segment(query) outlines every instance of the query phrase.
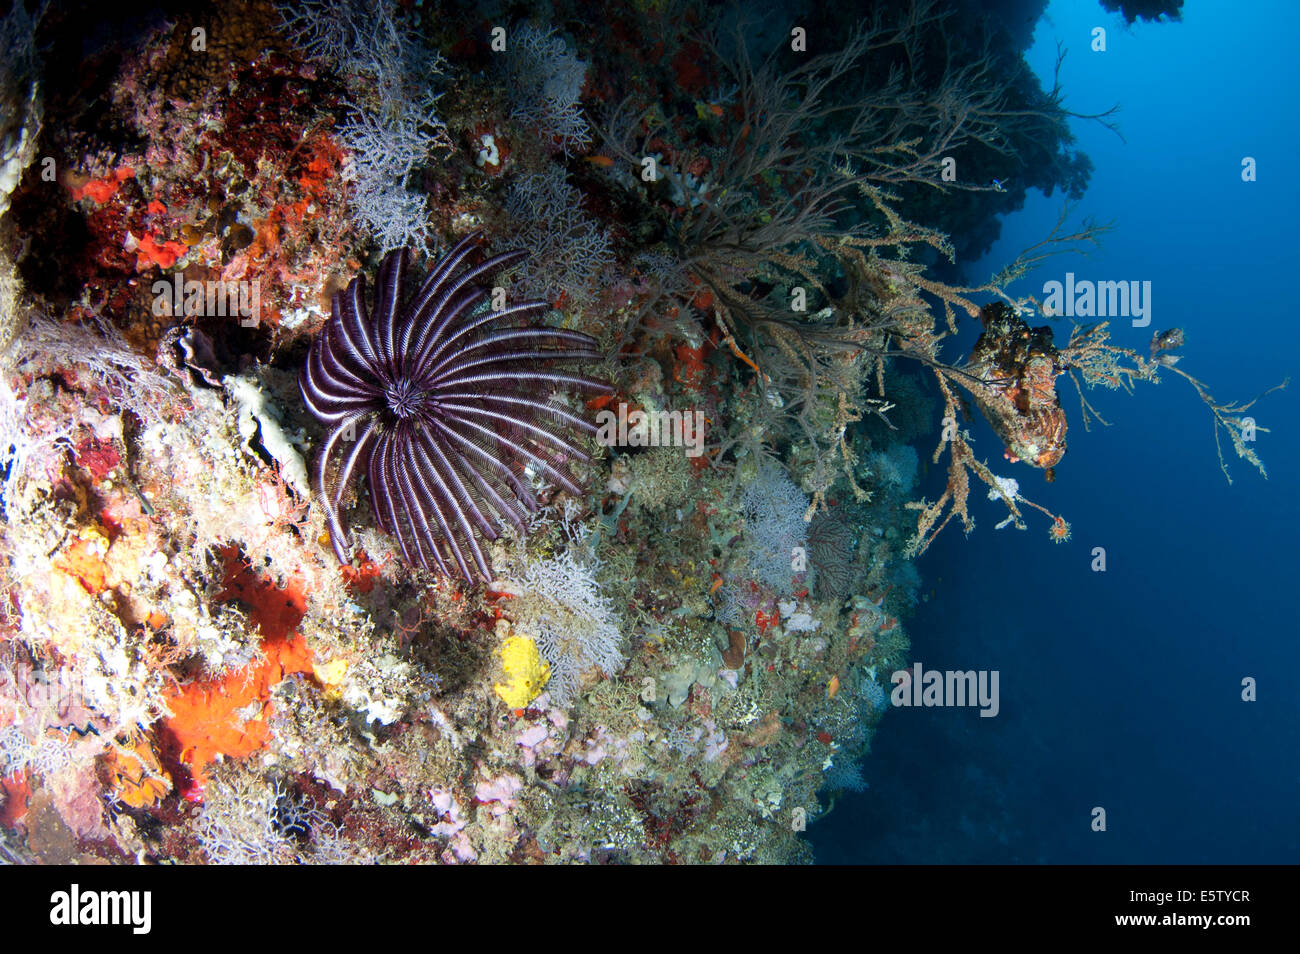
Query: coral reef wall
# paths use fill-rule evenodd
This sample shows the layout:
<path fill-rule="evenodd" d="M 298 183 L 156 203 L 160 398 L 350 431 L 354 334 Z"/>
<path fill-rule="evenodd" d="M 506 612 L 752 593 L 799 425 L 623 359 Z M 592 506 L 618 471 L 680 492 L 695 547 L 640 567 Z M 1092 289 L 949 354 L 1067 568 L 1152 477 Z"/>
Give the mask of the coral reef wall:
<path fill-rule="evenodd" d="M 897 371 L 895 341 L 940 334 L 919 296 L 947 287 L 889 248 L 949 246 L 905 216 L 912 187 L 937 174 L 940 154 L 907 141 L 935 117 L 903 115 L 898 104 L 929 85 L 955 97 L 962 69 L 898 79 L 908 51 L 940 44 L 942 21 L 905 17 L 907 4 L 884 4 L 850 36 L 813 31 L 808 58 L 713 7 L 650 3 L 610 8 L 564 0 L 517 21 L 457 4 L 257 2 L 232 7 L 53 4 L 32 20 L 20 1 L 3 21 L 0 145 L 0 856 L 51 862 L 784 862 L 809 860 L 802 831 L 870 776 L 869 745 L 886 709 L 890 673 L 910 664 L 905 621 L 921 584 L 904 555 L 919 457 L 909 443 L 939 425 L 933 388 Z M 304 406 L 298 375 L 353 278 L 367 276 L 369 315 L 383 315 L 382 253 L 407 247 L 420 275 L 460 240 L 478 234 L 476 254 L 524 250 L 530 257 L 482 288 L 481 310 L 532 298 L 549 328 L 591 335 L 603 356 L 581 370 L 611 384 L 612 394 L 574 394 L 558 376 L 545 413 L 589 425 L 583 461 L 554 451 L 586 483 L 566 492 L 537 461 L 501 473 L 536 509 L 486 546 L 493 579 L 474 585 L 407 565 L 376 502 L 374 468 L 347 484 L 338 504 L 355 536 L 341 566 L 313 482 L 327 432 Z M 973 162 L 1009 161 L 993 126 L 973 130 Z M 498 381 L 490 392 L 452 396 L 480 415 L 513 393 Z M 874 42 L 881 61 L 852 90 L 838 81 Z M 842 177 L 840 158 L 875 155 L 859 182 Z M 416 397 L 401 394 L 379 426 L 396 428 Z M 506 446 L 519 432 L 487 429 L 479 453 Z M 447 495 L 470 516 L 475 487 Z M 79 81 L 43 63 L 83 62 Z M 970 177 L 982 189 L 998 165 Z"/>

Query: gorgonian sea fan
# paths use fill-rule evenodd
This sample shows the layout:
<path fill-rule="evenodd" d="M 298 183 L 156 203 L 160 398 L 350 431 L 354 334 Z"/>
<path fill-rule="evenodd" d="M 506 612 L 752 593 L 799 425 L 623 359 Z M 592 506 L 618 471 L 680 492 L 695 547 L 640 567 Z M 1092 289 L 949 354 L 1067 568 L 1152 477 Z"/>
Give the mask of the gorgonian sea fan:
<path fill-rule="evenodd" d="M 573 494 L 581 493 L 569 463 L 591 460 L 574 438 L 574 432 L 595 436 L 596 428 L 555 399 L 558 391 L 611 394 L 610 385 L 589 377 L 554 370 L 558 363 L 601 359 L 593 337 L 528 321 L 550 309 L 546 302 L 528 301 L 493 310 L 481 306 L 488 293 L 481 281 L 527 257 L 522 249 L 479 261 L 479 235 L 464 238 L 433 266 L 412 300 L 402 305 L 407 251 L 392 251 L 381 262 L 373 310 L 367 310 L 364 275 L 333 297 L 333 314 L 312 346 L 299 382 L 307 408 L 330 429 L 317 466 L 317 489 L 337 557 L 346 563 L 351 540 L 339 516 L 342 496 L 355 477 L 366 471 L 376 523 L 396 538 L 407 562 L 471 581 L 492 576 L 478 538 L 497 539 L 506 520 L 522 530 L 526 514 L 541 506 L 529 484 L 530 472 Z M 331 460 L 342 451 L 333 489 L 328 488 Z"/>

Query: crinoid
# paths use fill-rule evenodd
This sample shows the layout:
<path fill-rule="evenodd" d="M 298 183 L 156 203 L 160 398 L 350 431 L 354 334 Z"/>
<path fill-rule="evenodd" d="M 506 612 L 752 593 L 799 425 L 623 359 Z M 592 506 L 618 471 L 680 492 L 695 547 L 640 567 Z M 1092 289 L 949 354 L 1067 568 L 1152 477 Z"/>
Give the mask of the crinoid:
<path fill-rule="evenodd" d="M 480 307 L 488 292 L 482 281 L 528 256 L 522 249 L 478 261 L 479 235 L 465 237 L 433 266 L 414 297 L 402 304 L 406 250 L 391 251 L 381 263 L 373 309 L 367 310 L 364 275 L 334 296 L 332 316 L 312 346 L 299 382 L 305 403 L 316 418 L 331 428 L 318 461 L 316 481 L 336 556 L 346 563 L 351 540 L 338 514 L 344 492 L 357 474 L 366 471 L 376 523 L 395 536 L 407 562 L 472 581 L 492 575 L 478 538 L 497 539 L 505 520 L 523 530 L 525 514 L 540 507 L 530 483 L 540 477 L 574 495 L 581 490 L 569 462 L 590 460 L 573 434 L 596 435 L 596 427 L 561 403 L 556 392 L 611 394 L 610 385 L 589 377 L 553 370 L 558 363 L 601 359 L 595 340 L 588 335 L 527 322 L 550 308 L 545 302 L 527 301 L 495 309 Z M 332 491 L 328 477 L 332 457 L 345 448 Z"/>

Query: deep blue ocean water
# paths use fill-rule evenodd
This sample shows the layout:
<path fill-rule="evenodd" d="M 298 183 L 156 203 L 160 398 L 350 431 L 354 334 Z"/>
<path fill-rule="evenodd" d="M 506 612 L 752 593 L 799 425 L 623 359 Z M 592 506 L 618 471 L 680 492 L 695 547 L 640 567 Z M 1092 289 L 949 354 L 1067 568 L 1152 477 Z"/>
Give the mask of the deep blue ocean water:
<path fill-rule="evenodd" d="M 926 588 L 936 591 L 909 622 L 914 658 L 928 668 L 999 670 L 1001 713 L 981 720 L 974 709 L 897 709 L 885 715 L 864 768 L 870 790 L 841 797 L 833 814 L 809 829 L 819 862 L 1251 863 L 1300 861 L 1300 591 L 1296 550 L 1300 534 L 1300 381 L 1254 408 L 1267 481 L 1225 447 L 1234 484 L 1226 482 L 1216 460 L 1211 415 L 1184 380 L 1166 375 L 1134 394 L 1095 390 L 1087 396 L 1111 425 L 1084 432 L 1073 387 L 1061 379 L 1062 402 L 1071 418 L 1070 448 L 1052 485 L 1037 471 L 1001 462 L 1001 444 L 982 421 L 974 427 L 976 453 L 1073 526 L 1073 541 L 1056 547 L 1046 537 L 1046 518 L 1032 513 L 1029 531 L 995 530 L 1000 507 L 972 493 L 977 529 L 968 539 L 951 526 L 919 562 Z M 1117 117 L 1125 142 L 1098 124 L 1076 120 L 1072 127 L 1096 168 L 1075 216 L 1115 222 L 1099 252 L 1049 261 L 1025 281 L 1037 293 L 1051 279 L 1151 280 L 1152 326 L 1113 321 L 1114 341 L 1144 353 L 1153 329 L 1182 326 L 1188 338 L 1181 365 L 1221 399 L 1246 399 L 1300 371 L 1296 302 L 1300 82 L 1294 64 L 1300 5 L 1286 0 L 1188 0 L 1181 23 L 1125 25 L 1091 0 L 1055 0 L 1037 26 L 1029 61 L 1049 85 L 1058 39 L 1070 50 L 1062 72 L 1068 107 L 1084 114 L 1123 104 Z M 1033 192 L 1022 211 L 1004 220 L 1001 241 L 968 274 L 980 281 L 1052 229 L 1062 202 Z M 1107 30 L 1106 52 L 1090 51 L 1092 28 Z M 1106 548 L 1107 572 L 1089 569 L 1095 546 Z M 1241 161 L 1256 158 L 1258 181 L 1242 182 Z M 1257 680 L 1257 702 L 1242 701 L 1242 679 Z M 942 476 L 932 467 L 923 490 L 936 497 Z M 1106 831 L 1091 830 L 1095 807 L 1106 809 Z M 960 339 L 965 350 L 979 333 L 973 322 Z M 1065 320 L 1057 325 L 1058 345 L 1070 332 Z"/>

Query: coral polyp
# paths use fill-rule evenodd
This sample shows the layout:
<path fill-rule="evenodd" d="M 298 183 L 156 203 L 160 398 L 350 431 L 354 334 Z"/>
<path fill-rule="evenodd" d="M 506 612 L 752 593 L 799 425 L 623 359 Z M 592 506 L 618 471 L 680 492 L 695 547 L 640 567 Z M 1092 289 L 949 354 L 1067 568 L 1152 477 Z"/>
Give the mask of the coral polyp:
<path fill-rule="evenodd" d="M 337 558 L 346 564 L 352 539 L 339 514 L 344 492 L 363 471 L 367 475 L 376 523 L 394 535 L 407 562 L 470 582 L 492 574 L 479 539 L 496 540 L 506 522 L 523 529 L 526 515 L 540 506 L 529 475 L 543 478 L 573 495 L 581 490 L 569 463 L 590 461 L 574 433 L 595 436 L 596 427 L 555 400 L 556 391 L 609 394 L 610 386 L 594 378 L 553 370 L 558 363 L 601 359 L 595 340 L 586 334 L 526 322 L 548 310 L 546 302 L 526 301 L 494 309 L 480 307 L 488 294 L 484 279 L 525 259 L 527 252 L 515 251 L 479 260 L 480 238 L 472 233 L 433 266 L 412 300 L 402 305 L 407 251 L 391 251 L 381 263 L 373 306 L 367 309 L 365 277 L 359 276 L 333 298 L 333 315 L 313 344 L 299 382 L 304 401 L 314 417 L 331 428 L 320 455 L 315 484 Z M 331 487 L 330 464 L 337 455 L 342 460 Z"/>

